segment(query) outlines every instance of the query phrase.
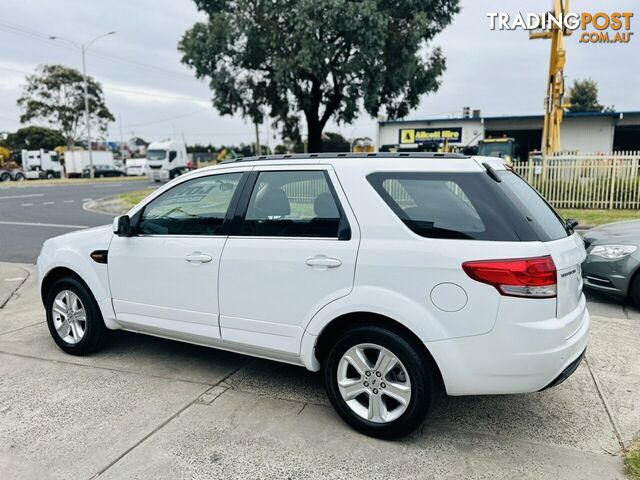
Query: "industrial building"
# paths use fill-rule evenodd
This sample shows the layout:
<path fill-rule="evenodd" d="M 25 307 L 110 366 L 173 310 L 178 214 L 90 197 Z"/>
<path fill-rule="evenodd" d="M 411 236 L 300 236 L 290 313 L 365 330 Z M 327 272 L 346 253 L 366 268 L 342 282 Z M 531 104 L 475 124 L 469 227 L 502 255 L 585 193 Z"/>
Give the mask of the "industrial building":
<path fill-rule="evenodd" d="M 529 151 L 540 151 L 544 116 L 540 115 L 482 117 L 479 110 L 474 110 L 472 114 L 466 115 L 461 118 L 444 118 L 440 119 L 383 121 L 378 122 L 378 148 L 383 150 L 397 146 L 407 149 L 420 149 L 435 150 L 446 141 L 450 149 L 465 151 L 477 146 L 479 141 L 489 138 L 513 137 L 518 145 L 518 158 L 527 159 Z M 565 113 L 561 129 L 562 151 L 601 152 L 606 153 L 614 151 L 640 151 L 640 110 L 627 112 L 599 112 Z"/>

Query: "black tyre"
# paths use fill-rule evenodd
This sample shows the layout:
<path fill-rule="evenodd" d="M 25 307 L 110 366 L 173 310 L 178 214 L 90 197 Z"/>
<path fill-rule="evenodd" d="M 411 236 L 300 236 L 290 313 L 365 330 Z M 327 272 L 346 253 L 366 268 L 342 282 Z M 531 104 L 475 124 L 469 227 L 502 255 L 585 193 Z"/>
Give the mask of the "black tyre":
<path fill-rule="evenodd" d="M 630 283 L 628 292 L 628 296 L 631 301 L 636 307 L 640 308 L 640 271 L 637 271 L 632 279 Z"/>
<path fill-rule="evenodd" d="M 364 326 L 349 330 L 340 337 L 326 356 L 323 366 L 325 386 L 329 399 L 340 416 L 355 429 L 369 436 L 387 439 L 395 438 L 408 434 L 421 425 L 431 405 L 435 385 L 428 361 L 415 345 L 393 331 L 380 327 Z"/>
<path fill-rule="evenodd" d="M 111 331 L 105 325 L 96 301 L 86 285 L 72 276 L 58 280 L 47 293 L 46 306 L 47 323 L 51 336 L 59 347 L 67 353 L 75 355 L 86 355 L 97 351 L 104 347 L 110 339 Z"/>
<path fill-rule="evenodd" d="M 16 173 L 14 177 L 14 181 L 24 181 L 25 179 L 25 178 L 24 174 L 20 173 Z"/>
<path fill-rule="evenodd" d="M 0 174 L 0 182 L 7 182 L 11 180 L 11 175 L 7 172 L 3 172 L 5 173 Z"/>

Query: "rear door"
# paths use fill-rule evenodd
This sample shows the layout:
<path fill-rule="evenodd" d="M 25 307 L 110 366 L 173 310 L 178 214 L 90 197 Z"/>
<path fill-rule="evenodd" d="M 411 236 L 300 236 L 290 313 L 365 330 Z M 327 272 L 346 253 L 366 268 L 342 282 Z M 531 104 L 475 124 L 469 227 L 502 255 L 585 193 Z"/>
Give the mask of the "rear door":
<path fill-rule="evenodd" d="M 501 184 L 501 189 L 525 216 L 536 234 L 549 250 L 557 270 L 557 306 L 556 313 L 557 317 L 563 317 L 570 314 L 580 307 L 584 308 L 584 303 L 582 289 L 583 285 L 581 271 L 581 265 L 586 257 L 584 244 L 578 233 L 568 234 L 562 220 L 555 212 L 533 188 L 518 176 L 511 172 L 500 172 Z"/>
<path fill-rule="evenodd" d="M 242 215 L 225 245 L 220 268 L 219 285 L 221 335 L 224 342 L 241 344 L 291 355 L 298 355 L 304 328 L 314 314 L 326 304 L 350 293 L 353 284 L 356 259 L 360 237 L 356 222 L 332 169 L 320 166 L 306 167 L 302 166 L 293 168 L 271 167 L 257 167 L 251 175 L 241 199 Z"/>

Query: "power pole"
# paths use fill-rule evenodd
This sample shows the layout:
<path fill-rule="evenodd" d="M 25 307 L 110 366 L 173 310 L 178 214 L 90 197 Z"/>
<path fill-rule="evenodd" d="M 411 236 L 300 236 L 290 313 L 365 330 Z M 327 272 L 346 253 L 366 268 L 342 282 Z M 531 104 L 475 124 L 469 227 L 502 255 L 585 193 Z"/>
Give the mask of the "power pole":
<path fill-rule="evenodd" d="M 542 13 L 541 20 L 549 28 L 529 34 L 529 39 L 551 39 L 551 46 L 549 68 L 545 98 L 545 109 L 542 142 L 543 163 L 546 163 L 546 157 L 559 151 L 561 147 L 560 129 L 563 117 L 564 75 L 563 71 L 566 61 L 566 52 L 564 48 L 564 36 L 570 35 L 571 31 L 550 21 L 545 21 L 545 16 L 552 13 L 556 19 L 560 19 L 564 22 L 566 16 L 569 12 L 569 0 L 553 0 L 553 12 Z"/>
<path fill-rule="evenodd" d="M 82 56 L 82 64 L 84 84 L 84 93 L 85 115 L 87 134 L 87 145 L 89 153 L 89 172 L 90 178 L 94 178 L 93 160 L 92 155 L 90 125 L 90 118 L 88 92 L 88 76 L 86 70 L 86 51 L 90 48 L 93 43 L 102 38 L 116 33 L 115 31 L 111 31 L 100 35 L 85 43 L 81 43 L 62 37 L 53 35 L 48 38 L 51 40 L 61 40 L 69 43 L 80 49 Z"/>

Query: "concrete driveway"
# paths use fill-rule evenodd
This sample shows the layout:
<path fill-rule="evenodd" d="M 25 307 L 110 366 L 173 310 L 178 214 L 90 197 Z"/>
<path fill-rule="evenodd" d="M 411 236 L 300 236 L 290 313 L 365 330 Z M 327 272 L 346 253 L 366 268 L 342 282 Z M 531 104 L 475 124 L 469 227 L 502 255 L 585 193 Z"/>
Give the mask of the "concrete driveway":
<path fill-rule="evenodd" d="M 587 359 L 567 382 L 554 389 L 530 395 L 441 398 L 425 424 L 408 438 L 393 442 L 375 440 L 354 432 L 337 417 L 325 398 L 319 375 L 294 367 L 120 331 L 106 350 L 90 357 L 78 358 L 63 354 L 49 337 L 38 296 L 33 265 L 0 264 L 0 475 L 4 480 L 18 478 L 110 479 L 241 478 L 279 478 L 292 479 L 375 478 L 606 479 L 624 478 L 620 451 L 640 430 L 640 312 L 599 297 L 590 299 L 593 327 Z"/>

